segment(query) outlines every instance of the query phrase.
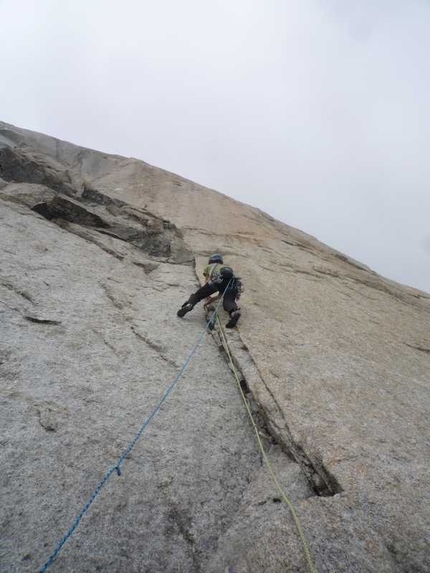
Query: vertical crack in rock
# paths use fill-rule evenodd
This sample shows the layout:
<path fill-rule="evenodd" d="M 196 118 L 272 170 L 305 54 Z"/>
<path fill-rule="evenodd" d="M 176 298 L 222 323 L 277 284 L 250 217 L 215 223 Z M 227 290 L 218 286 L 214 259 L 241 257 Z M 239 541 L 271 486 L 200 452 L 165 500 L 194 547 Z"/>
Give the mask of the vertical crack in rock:
<path fill-rule="evenodd" d="M 323 462 L 315 457 L 311 460 L 302 447 L 294 441 L 283 413 L 271 391 L 267 386 L 253 359 L 246 345 L 242 344 L 242 349 L 247 355 L 258 375 L 260 384 L 266 388 L 277 411 L 277 415 L 283 419 L 283 429 L 278 426 L 273 415 L 268 414 L 258 401 L 249 387 L 241 367 L 234 351 L 230 347 L 230 352 L 236 369 L 240 377 L 241 386 L 248 400 L 258 429 L 261 434 L 269 436 L 272 444 L 278 444 L 288 457 L 300 465 L 312 490 L 315 495 L 325 497 L 333 496 L 343 491 L 335 476 L 325 468 Z M 219 335 L 215 329 L 212 333 L 225 360 L 229 363 L 229 359 Z"/>

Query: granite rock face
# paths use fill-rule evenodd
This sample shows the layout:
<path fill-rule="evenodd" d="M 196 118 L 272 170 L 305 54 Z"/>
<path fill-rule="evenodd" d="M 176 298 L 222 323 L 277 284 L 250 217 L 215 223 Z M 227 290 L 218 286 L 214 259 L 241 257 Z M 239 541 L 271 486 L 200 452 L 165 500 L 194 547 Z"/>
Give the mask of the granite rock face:
<path fill-rule="evenodd" d="M 170 383 L 205 324 L 201 307 L 180 321 L 175 311 L 195 288 L 208 255 L 219 251 L 245 282 L 239 331 L 228 333 L 229 343 L 278 478 L 295 504 L 318 572 L 418 572 L 430 571 L 430 295 L 382 278 L 364 265 L 253 208 L 143 162 L 89 150 L 0 122 L 0 342 L 2 490 L 0 570 L 35 571 L 45 560 L 107 469 L 116 459 Z M 179 385 L 125 462 L 122 477 L 112 477 L 52 567 L 53 571 L 203 572 L 272 573 L 308 571 L 297 532 L 264 467 L 232 373 L 225 361 L 216 337 L 207 337 Z"/>

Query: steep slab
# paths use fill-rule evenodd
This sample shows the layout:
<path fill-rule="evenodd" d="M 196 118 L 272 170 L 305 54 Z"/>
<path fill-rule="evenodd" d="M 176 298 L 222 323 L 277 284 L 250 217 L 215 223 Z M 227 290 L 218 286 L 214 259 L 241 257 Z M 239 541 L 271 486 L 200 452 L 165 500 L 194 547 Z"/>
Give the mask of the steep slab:
<path fill-rule="evenodd" d="M 210 253 L 221 251 L 246 284 L 240 333 L 248 354 L 237 359 L 245 365 L 250 359 L 254 373 L 248 383 L 267 418 L 268 427 L 305 472 L 311 488 L 321 496 L 299 501 L 299 512 L 306 526 L 319 571 L 427 571 L 430 567 L 430 507 L 429 500 L 430 482 L 426 460 L 430 459 L 430 431 L 428 425 L 430 410 L 430 295 L 380 277 L 364 265 L 275 220 L 260 211 L 137 160 L 105 155 L 0 123 L 4 146 L 19 145 L 24 154 L 42 154 L 51 170 L 59 164 L 68 172 L 78 198 L 89 188 L 102 195 L 172 222 L 195 257 L 198 274 Z M 291 538 L 280 534 L 282 527 L 275 519 L 272 532 L 243 552 L 236 566 L 238 571 L 262 571 L 264 560 L 277 549 L 284 556 Z M 223 552 L 238 544 L 243 532 L 239 525 L 225 536 Z M 273 558 L 268 571 L 285 571 L 285 560 Z"/>

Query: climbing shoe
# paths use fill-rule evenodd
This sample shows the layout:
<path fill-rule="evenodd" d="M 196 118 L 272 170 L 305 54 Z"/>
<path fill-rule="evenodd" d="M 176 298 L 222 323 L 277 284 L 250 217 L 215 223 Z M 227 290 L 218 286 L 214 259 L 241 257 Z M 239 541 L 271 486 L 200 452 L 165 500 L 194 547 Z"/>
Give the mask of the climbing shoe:
<path fill-rule="evenodd" d="M 234 311 L 233 311 L 230 316 L 230 319 L 226 325 L 226 328 L 234 328 L 236 325 L 241 315 L 240 311 L 238 310 Z"/>
<path fill-rule="evenodd" d="M 189 312 L 193 309 L 193 305 L 192 305 L 189 303 L 185 303 L 177 312 L 177 316 L 182 318 L 183 317 Z"/>

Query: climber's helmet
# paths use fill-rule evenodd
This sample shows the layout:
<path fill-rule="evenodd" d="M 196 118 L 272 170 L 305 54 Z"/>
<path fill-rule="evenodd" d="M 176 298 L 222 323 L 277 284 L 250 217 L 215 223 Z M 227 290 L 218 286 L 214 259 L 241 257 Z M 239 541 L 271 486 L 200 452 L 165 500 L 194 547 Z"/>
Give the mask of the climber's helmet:
<path fill-rule="evenodd" d="M 213 254 L 215 255 L 210 256 L 208 263 L 211 264 L 219 263 L 223 264 L 223 260 L 221 255 L 217 254 Z"/>

